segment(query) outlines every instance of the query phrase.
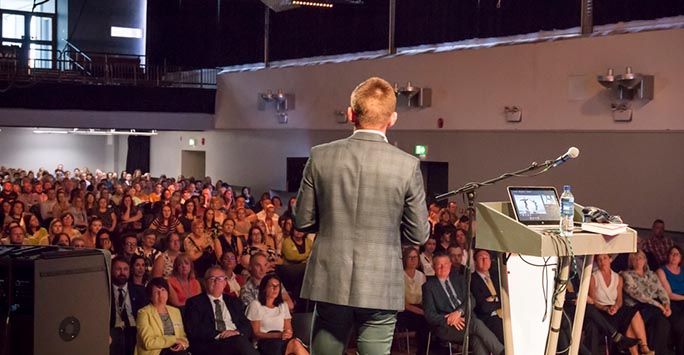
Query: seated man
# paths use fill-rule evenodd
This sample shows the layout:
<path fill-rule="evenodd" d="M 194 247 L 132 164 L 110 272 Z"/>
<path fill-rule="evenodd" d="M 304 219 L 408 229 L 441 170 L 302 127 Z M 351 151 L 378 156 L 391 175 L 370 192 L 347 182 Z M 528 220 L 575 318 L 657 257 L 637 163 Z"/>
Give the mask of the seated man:
<path fill-rule="evenodd" d="M 133 355 L 135 347 L 137 330 L 135 322 L 138 310 L 149 303 L 144 287 L 129 282 L 130 274 L 129 262 L 125 259 L 121 257 L 115 257 L 111 263 L 111 272 L 112 296 L 110 322 L 110 355 Z"/>
<path fill-rule="evenodd" d="M 244 307 L 238 299 L 222 294 L 228 280 L 225 273 L 219 266 L 212 266 L 205 272 L 206 292 L 193 297 L 187 300 L 184 318 L 184 325 L 190 345 L 190 351 L 195 355 L 223 354 L 230 355 L 258 355 L 249 339 L 252 333 L 251 323 L 244 314 Z"/>
<path fill-rule="evenodd" d="M 22 227 L 15 223 L 15 225 L 9 227 L 9 234 L 8 238 L 2 240 L 2 244 L 9 245 L 28 245 L 26 238 L 26 235 Z"/>
<path fill-rule="evenodd" d="M 472 276 L 471 281 L 471 291 L 476 303 L 474 310 L 477 317 L 483 321 L 502 343 L 504 342 L 501 303 L 499 299 L 500 289 L 498 279 L 498 275 L 490 274 L 491 262 L 491 257 L 488 251 L 483 249 L 476 249 L 474 252 L 474 266 L 475 272 Z"/>
<path fill-rule="evenodd" d="M 434 334 L 442 340 L 453 342 L 462 342 L 464 337 L 465 320 L 467 316 L 466 312 L 473 311 L 465 309 L 465 281 L 461 275 L 450 275 L 451 265 L 450 258 L 443 252 L 433 254 L 433 267 L 436 275 L 428 277 L 422 289 L 423 295 L 423 306 L 426 320 L 433 329 Z M 474 354 L 479 355 L 487 355 L 491 353 L 497 355 L 504 353 L 504 346 L 481 320 L 476 317 L 470 317 L 469 332 Z M 475 305 L 474 300 L 470 304 Z"/>

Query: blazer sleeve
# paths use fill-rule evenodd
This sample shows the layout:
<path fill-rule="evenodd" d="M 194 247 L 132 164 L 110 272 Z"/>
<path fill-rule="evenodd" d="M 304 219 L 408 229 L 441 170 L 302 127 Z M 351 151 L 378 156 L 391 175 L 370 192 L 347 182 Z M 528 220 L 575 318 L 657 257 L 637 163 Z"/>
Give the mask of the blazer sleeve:
<path fill-rule="evenodd" d="M 138 337 L 138 343 L 141 348 L 145 350 L 160 350 L 173 346 L 176 340 L 176 335 L 167 336 L 163 334 L 163 330 L 159 328 L 157 322 L 161 323 L 161 319 L 154 319 L 159 317 L 155 309 L 150 307 L 145 307 L 139 310 L 136 321 Z"/>
<path fill-rule="evenodd" d="M 184 324 L 189 340 L 193 342 L 205 342 L 214 340 L 214 338 L 218 333 L 213 326 L 212 309 L 207 300 L 206 308 L 202 303 L 201 297 L 208 297 L 203 293 L 191 298 L 186 302 L 186 306 Z"/>
<path fill-rule="evenodd" d="M 471 291 L 476 304 L 474 309 L 475 313 L 479 316 L 488 316 L 501 307 L 500 302 L 487 302 L 486 299 L 492 295 L 485 283 L 480 276 L 474 273 L 471 279 Z"/>
<path fill-rule="evenodd" d="M 413 244 L 423 245 L 427 240 L 430 232 L 430 225 L 428 221 L 428 217 L 425 199 L 425 193 L 419 161 L 416 158 L 415 170 L 414 168 L 413 176 L 410 180 L 405 199 L 404 209 L 401 224 L 401 234 L 403 239 Z"/>
<path fill-rule="evenodd" d="M 422 303 L 424 311 L 424 315 L 428 323 L 429 324 L 434 327 L 439 326 L 446 326 L 447 324 L 444 316 L 446 313 L 441 312 L 438 308 L 439 297 L 441 296 L 435 286 L 434 282 L 428 281 L 422 285 Z"/>
<path fill-rule="evenodd" d="M 253 337 L 252 336 L 252 327 L 250 322 L 245 315 L 245 308 L 241 301 L 235 298 L 226 296 L 223 296 L 224 301 L 227 305 L 233 322 L 236 326 L 238 331 L 243 335 L 249 338 Z"/>
<path fill-rule="evenodd" d="M 299 230 L 310 233 L 316 233 L 318 230 L 318 208 L 315 193 L 313 159 L 314 151 L 312 150 L 311 155 L 305 166 L 299 190 L 296 198 L 296 202 L 293 210 L 294 224 Z"/>

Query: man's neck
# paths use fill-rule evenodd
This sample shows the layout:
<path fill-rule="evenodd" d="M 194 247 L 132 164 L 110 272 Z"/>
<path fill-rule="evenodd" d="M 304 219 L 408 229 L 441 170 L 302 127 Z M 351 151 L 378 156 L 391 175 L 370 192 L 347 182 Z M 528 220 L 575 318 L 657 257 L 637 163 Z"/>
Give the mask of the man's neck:
<path fill-rule="evenodd" d="M 362 127 L 355 127 L 354 132 L 361 130 L 362 131 L 371 131 L 376 132 L 383 135 L 386 135 L 386 128 L 380 128 Z"/>

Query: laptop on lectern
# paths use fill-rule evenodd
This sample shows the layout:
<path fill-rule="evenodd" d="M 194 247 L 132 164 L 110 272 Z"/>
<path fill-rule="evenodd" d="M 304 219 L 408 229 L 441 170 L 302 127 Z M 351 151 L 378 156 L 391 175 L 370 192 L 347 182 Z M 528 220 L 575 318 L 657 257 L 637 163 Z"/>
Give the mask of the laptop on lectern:
<path fill-rule="evenodd" d="M 555 187 L 525 187 L 509 186 L 508 191 L 515 216 L 517 221 L 529 227 L 558 228 L 560 221 L 560 206 L 558 196 Z"/>

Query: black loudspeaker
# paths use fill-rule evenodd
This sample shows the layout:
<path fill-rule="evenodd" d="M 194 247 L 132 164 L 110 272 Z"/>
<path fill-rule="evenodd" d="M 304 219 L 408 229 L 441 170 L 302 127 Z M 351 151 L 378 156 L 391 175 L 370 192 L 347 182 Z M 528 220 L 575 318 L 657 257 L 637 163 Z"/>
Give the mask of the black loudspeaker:
<path fill-rule="evenodd" d="M 97 250 L 70 250 L 53 247 L 0 247 L 0 315 L 2 320 L 0 339 L 0 355 L 18 354 L 27 355 L 100 354 L 109 354 L 110 283 L 109 268 L 110 256 Z"/>

